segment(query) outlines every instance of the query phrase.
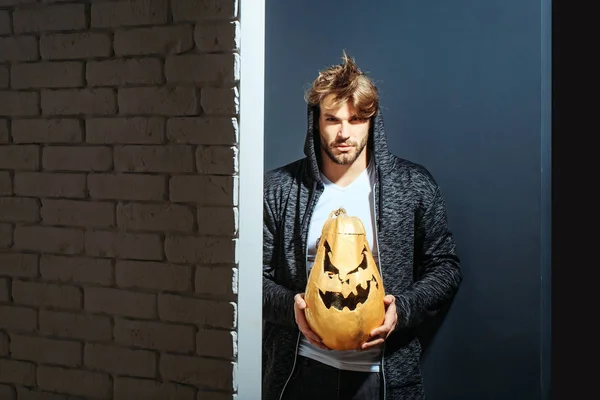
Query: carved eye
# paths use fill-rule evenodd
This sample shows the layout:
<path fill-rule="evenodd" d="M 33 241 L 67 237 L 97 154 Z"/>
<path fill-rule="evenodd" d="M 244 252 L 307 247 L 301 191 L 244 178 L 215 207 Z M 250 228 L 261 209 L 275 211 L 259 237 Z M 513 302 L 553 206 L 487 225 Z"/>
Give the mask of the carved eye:
<path fill-rule="evenodd" d="M 334 275 L 338 275 L 339 274 L 339 270 L 332 264 L 330 259 L 331 255 L 331 249 L 327 241 L 324 245 L 325 249 L 324 270 L 328 275 L 331 279 L 333 274 Z"/>
<path fill-rule="evenodd" d="M 363 257 L 361 262 L 358 267 L 353 270 L 349 272 L 349 274 L 356 273 L 357 273 L 359 269 L 363 269 L 364 270 L 368 267 L 367 256 L 367 250 L 365 247 L 362 252 Z"/>
<path fill-rule="evenodd" d="M 364 269 L 366 269 L 368 266 L 367 257 L 367 253 L 368 251 L 366 247 L 362 250 L 363 259 L 360 265 L 359 264 L 359 268 Z"/>

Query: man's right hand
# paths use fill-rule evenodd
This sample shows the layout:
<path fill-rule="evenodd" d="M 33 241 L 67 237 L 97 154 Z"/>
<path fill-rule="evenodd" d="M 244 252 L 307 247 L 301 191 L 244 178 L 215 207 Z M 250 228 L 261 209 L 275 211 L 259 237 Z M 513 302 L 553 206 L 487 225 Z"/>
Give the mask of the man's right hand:
<path fill-rule="evenodd" d="M 300 293 L 295 295 L 294 300 L 294 308 L 295 320 L 299 328 L 302 333 L 311 344 L 325 350 L 329 350 L 329 348 L 323 344 L 321 340 L 318 335 L 311 330 L 306 319 L 305 315 L 304 310 L 307 306 L 306 302 L 304 299 L 304 293 Z"/>

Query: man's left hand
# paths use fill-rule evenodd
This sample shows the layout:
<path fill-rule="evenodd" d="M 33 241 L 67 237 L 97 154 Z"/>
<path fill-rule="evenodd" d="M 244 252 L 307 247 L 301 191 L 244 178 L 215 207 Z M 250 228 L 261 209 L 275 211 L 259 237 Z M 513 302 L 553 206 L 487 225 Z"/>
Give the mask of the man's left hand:
<path fill-rule="evenodd" d="M 361 349 L 364 350 L 382 344 L 393 331 L 397 324 L 398 319 L 394 295 L 387 295 L 383 298 L 386 310 L 383 325 L 374 329 L 371 333 L 367 342 L 362 344 Z"/>

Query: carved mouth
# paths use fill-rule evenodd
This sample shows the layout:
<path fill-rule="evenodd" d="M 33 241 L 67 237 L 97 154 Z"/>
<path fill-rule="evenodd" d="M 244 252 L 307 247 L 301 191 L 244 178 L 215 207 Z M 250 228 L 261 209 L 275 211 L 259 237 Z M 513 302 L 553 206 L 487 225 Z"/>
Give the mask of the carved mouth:
<path fill-rule="evenodd" d="M 331 291 L 324 292 L 320 290 L 319 291 L 320 296 L 327 309 L 334 308 L 340 310 L 347 306 L 350 311 L 355 310 L 358 305 L 364 303 L 367 299 L 370 293 L 371 283 L 373 283 L 377 289 L 378 287 L 378 283 L 374 275 L 367 283 L 367 287 L 363 288 L 360 284 L 356 287 L 357 294 L 351 293 L 345 298 L 340 292 L 329 292 Z"/>

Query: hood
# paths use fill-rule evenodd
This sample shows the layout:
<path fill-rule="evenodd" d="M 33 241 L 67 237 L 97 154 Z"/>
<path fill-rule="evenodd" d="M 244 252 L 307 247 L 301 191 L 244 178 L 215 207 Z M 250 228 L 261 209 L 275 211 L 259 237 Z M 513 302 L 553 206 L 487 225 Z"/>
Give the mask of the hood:
<path fill-rule="evenodd" d="M 319 170 L 321 154 L 320 152 L 319 127 L 319 106 L 307 105 L 307 131 L 304 148 L 304 153 L 307 157 L 309 161 L 308 166 L 310 176 L 316 181 L 321 182 Z M 371 122 L 367 147 L 374 157 L 374 162 L 377 169 L 383 173 L 389 169 L 390 159 L 390 154 L 388 150 L 387 141 L 381 110 L 378 110 L 377 114 L 371 118 Z"/>

